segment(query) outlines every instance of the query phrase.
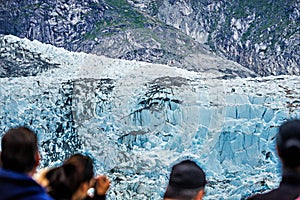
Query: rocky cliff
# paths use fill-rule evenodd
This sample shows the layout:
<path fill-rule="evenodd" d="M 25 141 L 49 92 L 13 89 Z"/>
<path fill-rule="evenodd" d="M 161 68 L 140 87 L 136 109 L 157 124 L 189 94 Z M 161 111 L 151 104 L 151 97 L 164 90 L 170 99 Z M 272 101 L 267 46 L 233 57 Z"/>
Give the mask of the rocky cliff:
<path fill-rule="evenodd" d="M 179 29 L 199 42 L 208 45 L 215 52 L 241 64 L 256 72 L 259 75 L 299 74 L 300 59 L 299 55 L 300 51 L 300 31 L 300 1 L 292 0 L 287 1 L 283 0 L 274 1 L 266 0 L 259 1 L 255 0 L 242 0 L 238 1 L 232 0 L 225 0 L 217 1 L 205 0 L 195 1 L 189 0 L 185 1 L 179 0 L 137 0 L 131 1 L 132 5 L 149 14 L 154 16 L 163 22 Z"/>
<path fill-rule="evenodd" d="M 0 34 L 8 34 L 34 39 L 73 51 L 80 51 L 117 58 L 167 64 L 201 72 L 211 65 L 202 57 L 210 57 L 214 59 L 217 55 L 241 64 L 236 70 L 220 63 L 217 70 L 227 73 L 230 77 L 262 76 L 284 74 L 294 74 L 299 75 L 299 4 L 296 0 L 286 1 L 235 1 L 231 0 L 213 1 L 203 0 L 199 1 L 155 0 L 114 0 L 106 1 L 102 0 L 68 1 L 31 0 L 25 1 L 2 0 L 0 6 Z"/>

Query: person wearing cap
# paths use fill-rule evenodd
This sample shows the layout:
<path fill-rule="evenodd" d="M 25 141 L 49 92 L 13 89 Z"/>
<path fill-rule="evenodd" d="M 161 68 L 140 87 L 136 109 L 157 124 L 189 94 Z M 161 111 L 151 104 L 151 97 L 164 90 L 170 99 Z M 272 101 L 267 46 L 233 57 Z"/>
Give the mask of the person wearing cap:
<path fill-rule="evenodd" d="M 278 188 L 262 194 L 257 194 L 247 199 L 250 200 L 294 200 L 300 197 L 300 119 L 292 119 L 294 120 L 289 120 L 285 122 L 280 126 L 276 139 L 276 146 L 278 155 L 282 163 L 282 179 L 280 184 Z"/>
<path fill-rule="evenodd" d="M 204 193 L 204 188 L 206 184 L 206 177 L 204 171 L 193 161 L 189 160 L 185 160 L 173 166 L 171 172 L 169 182 L 166 191 L 164 195 L 164 200 L 202 200 Z"/>

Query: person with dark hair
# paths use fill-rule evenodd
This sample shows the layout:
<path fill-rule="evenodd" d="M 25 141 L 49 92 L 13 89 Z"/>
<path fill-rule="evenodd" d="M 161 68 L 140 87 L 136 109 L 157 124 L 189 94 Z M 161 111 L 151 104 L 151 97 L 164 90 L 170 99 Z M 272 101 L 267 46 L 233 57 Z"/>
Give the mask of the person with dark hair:
<path fill-rule="evenodd" d="M 97 199 L 101 200 L 106 198 L 106 193 L 110 185 L 109 179 L 105 176 L 99 176 L 95 178 L 94 177 L 93 160 L 88 156 L 80 154 L 74 154 L 60 166 L 52 169 L 43 174 L 46 181 L 46 183 L 43 179 L 44 185 L 48 193 L 48 194 L 56 200 L 61 200 L 66 199 L 70 200 Z M 91 187 L 95 189 L 95 193 L 92 197 L 88 196 L 88 191 Z"/>
<path fill-rule="evenodd" d="M 294 120 L 289 120 L 285 122 L 280 126 L 276 139 L 276 146 L 278 155 L 282 163 L 282 179 L 279 187 L 275 189 L 265 193 L 261 194 L 257 194 L 247 199 L 250 200 L 294 200 L 300 197 L 300 120 L 296 119 L 292 119 Z"/>
<path fill-rule="evenodd" d="M 37 137 L 34 132 L 30 129 L 26 127 L 19 127 L 10 129 L 6 132 L 2 138 L 1 143 L 1 149 L 2 147 L 1 156 L 0 183 L 0 200 L 30 200 L 34 199 L 45 200 L 51 200 L 51 199 L 46 192 L 37 182 L 32 179 L 33 173 L 34 175 L 36 169 L 39 164 L 40 158 L 38 150 Z"/>
<path fill-rule="evenodd" d="M 193 161 L 189 160 L 185 160 L 173 166 L 171 172 L 169 182 L 166 191 L 164 195 L 164 200 L 202 200 L 205 193 L 204 188 L 206 184 L 206 177 L 204 171 Z"/>

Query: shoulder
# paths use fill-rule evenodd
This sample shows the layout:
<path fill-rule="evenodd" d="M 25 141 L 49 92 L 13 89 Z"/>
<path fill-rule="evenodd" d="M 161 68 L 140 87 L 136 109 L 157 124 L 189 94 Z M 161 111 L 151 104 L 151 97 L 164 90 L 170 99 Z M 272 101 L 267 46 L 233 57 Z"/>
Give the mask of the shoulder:
<path fill-rule="evenodd" d="M 12 171 L 8 170 L 0 169 L 0 181 L 4 181 L 9 183 L 16 182 L 16 183 L 27 182 L 27 184 L 29 184 L 35 182 L 32 178 L 25 174 Z"/>
<path fill-rule="evenodd" d="M 34 199 L 45 200 L 52 200 L 47 194 L 43 188 L 35 181 L 30 177 L 24 174 L 14 172 L 6 170 L 0 170 L 0 184 L 1 198 L 4 199 L 13 199 L 30 200 Z"/>
<path fill-rule="evenodd" d="M 258 200 L 263 199 L 262 194 L 257 194 L 252 196 L 248 198 L 246 199 L 248 200 Z"/>
<path fill-rule="evenodd" d="M 28 200 L 31 199 L 46 200 L 54 200 L 46 193 L 41 193 L 30 197 Z"/>
<path fill-rule="evenodd" d="M 268 199 L 277 200 L 281 200 L 296 199 L 299 194 L 300 193 L 295 193 L 294 191 L 287 189 L 283 187 L 280 187 L 278 188 L 265 193 L 259 194 L 254 195 L 247 199 L 248 200 L 264 200 Z"/>

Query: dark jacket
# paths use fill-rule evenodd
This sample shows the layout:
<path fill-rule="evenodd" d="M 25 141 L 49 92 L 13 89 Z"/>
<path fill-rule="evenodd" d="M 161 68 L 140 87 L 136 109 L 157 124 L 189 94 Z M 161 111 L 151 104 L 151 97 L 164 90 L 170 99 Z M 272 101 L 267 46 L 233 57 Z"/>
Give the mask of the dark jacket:
<path fill-rule="evenodd" d="M 17 173 L 12 171 L 1 169 L 0 170 L 0 200 L 53 200 L 46 193 L 44 189 L 30 177 L 25 174 Z"/>
<path fill-rule="evenodd" d="M 247 199 L 250 200 L 294 200 L 298 197 L 300 197 L 300 172 L 290 171 L 286 171 L 283 173 L 283 177 L 279 187 L 276 189 L 272 190 L 269 192 L 262 194 L 257 194 Z"/>

